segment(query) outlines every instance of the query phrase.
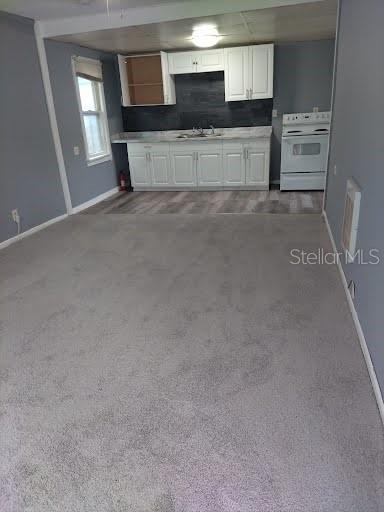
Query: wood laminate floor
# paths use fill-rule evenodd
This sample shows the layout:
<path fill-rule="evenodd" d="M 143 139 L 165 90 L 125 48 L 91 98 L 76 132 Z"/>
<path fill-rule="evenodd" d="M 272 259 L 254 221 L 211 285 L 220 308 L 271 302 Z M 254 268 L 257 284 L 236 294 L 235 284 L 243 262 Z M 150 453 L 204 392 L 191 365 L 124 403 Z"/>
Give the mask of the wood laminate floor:
<path fill-rule="evenodd" d="M 268 191 L 164 191 L 120 193 L 84 211 L 83 214 L 103 213 L 108 214 L 165 214 L 176 213 L 189 214 L 211 214 L 230 213 L 234 214 L 271 213 L 311 213 L 316 214 L 321 213 L 322 208 L 323 192 L 319 191 L 283 192 L 276 190 Z"/>

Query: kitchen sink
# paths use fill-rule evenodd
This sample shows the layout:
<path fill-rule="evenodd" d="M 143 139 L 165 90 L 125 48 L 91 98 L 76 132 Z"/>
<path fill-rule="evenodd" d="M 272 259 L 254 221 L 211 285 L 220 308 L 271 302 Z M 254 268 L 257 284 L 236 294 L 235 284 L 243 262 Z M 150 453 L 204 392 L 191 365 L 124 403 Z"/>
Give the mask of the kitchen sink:
<path fill-rule="evenodd" d="M 202 134 L 199 133 L 195 134 L 181 134 L 176 137 L 178 138 L 185 139 L 204 138 L 219 137 L 223 135 L 221 134 L 208 134 L 204 133 Z"/>

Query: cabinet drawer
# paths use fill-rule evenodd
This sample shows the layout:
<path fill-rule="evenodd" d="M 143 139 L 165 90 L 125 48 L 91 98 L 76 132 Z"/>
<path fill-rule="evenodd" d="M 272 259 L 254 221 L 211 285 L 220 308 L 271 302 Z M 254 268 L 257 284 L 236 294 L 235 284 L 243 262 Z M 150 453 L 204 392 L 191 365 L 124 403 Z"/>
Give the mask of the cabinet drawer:
<path fill-rule="evenodd" d="M 153 143 L 136 142 L 127 144 L 128 156 L 133 155 L 139 155 L 154 151 L 161 152 L 169 152 L 169 143 Z"/>

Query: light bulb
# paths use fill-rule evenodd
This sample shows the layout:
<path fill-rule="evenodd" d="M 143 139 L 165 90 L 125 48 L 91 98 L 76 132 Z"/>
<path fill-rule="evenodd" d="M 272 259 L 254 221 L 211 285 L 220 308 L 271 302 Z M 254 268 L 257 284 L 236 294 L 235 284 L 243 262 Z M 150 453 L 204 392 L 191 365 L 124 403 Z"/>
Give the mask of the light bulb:
<path fill-rule="evenodd" d="M 216 27 L 211 25 L 201 25 L 194 28 L 192 35 L 192 40 L 195 45 L 202 48 L 214 46 L 220 39 L 218 31 Z"/>

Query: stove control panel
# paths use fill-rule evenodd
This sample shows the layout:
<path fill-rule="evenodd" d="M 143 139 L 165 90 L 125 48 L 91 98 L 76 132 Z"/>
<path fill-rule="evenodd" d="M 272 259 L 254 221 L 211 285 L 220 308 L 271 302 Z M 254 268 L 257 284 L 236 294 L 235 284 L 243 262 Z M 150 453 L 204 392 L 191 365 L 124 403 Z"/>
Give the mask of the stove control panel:
<path fill-rule="evenodd" d="M 283 114 L 283 125 L 308 124 L 314 124 L 325 123 L 329 124 L 331 121 L 331 112 L 327 111 L 328 112 L 315 112 L 305 113 Z"/>

